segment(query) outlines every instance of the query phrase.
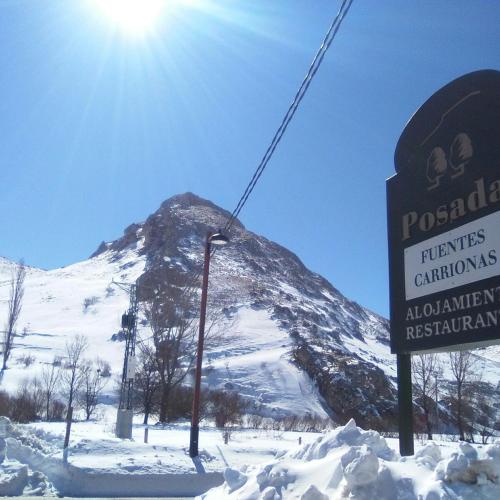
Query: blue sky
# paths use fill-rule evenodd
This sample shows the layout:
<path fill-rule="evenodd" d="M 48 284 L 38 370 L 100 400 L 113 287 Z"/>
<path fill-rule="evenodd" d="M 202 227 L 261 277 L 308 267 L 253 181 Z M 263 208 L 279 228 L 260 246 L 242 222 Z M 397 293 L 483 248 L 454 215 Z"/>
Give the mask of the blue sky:
<path fill-rule="evenodd" d="M 128 224 L 143 220 L 168 197 L 189 190 L 232 211 L 268 145 L 306 71 L 338 7 L 337 1 L 251 0 L 174 0 L 147 35 L 130 37 L 122 32 L 88 0 L 0 0 L 0 255 L 49 269 L 87 258 L 103 240 L 117 239 Z M 409 117 L 433 92 L 456 77 L 473 70 L 500 67 L 500 1 L 443 1 L 356 0 L 286 135 L 240 216 L 247 228 L 294 250 L 309 268 L 325 276 L 347 296 L 384 315 L 388 315 L 388 289 L 385 180 L 394 173 L 393 154 L 397 139 Z"/>

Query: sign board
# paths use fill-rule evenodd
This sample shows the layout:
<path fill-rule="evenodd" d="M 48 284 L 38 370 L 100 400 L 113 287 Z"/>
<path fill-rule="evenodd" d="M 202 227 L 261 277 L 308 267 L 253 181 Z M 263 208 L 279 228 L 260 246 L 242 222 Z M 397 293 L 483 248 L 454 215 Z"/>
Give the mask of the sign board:
<path fill-rule="evenodd" d="M 136 359 L 135 355 L 130 355 L 127 360 L 127 367 L 126 378 L 127 380 L 134 379 L 137 365 Z"/>
<path fill-rule="evenodd" d="M 397 145 L 395 156 L 396 175 L 387 180 L 388 226 L 390 279 L 391 349 L 393 353 L 404 354 L 420 351 L 434 351 L 476 347 L 500 342 L 500 71 L 484 70 L 466 75 L 452 82 L 433 95 L 416 113 L 407 125 Z"/>

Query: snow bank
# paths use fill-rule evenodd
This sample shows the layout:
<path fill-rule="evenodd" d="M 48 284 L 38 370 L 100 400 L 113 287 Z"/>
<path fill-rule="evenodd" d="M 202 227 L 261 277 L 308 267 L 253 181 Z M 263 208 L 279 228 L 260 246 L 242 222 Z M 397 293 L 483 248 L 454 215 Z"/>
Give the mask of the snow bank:
<path fill-rule="evenodd" d="M 111 497 L 194 496 L 223 483 L 222 474 L 218 472 L 194 473 L 145 473 L 139 469 L 136 473 L 120 470 L 101 470 L 97 468 L 82 468 L 69 463 L 64 463 L 59 451 L 55 457 L 48 454 L 49 450 L 47 442 L 37 436 L 29 427 L 12 424 L 6 417 L 0 417 L 0 426 L 7 437 L 6 439 L 0 438 L 0 496 L 10 495 L 57 494 L 76 497 Z M 8 459 L 1 463 L 1 457 L 6 455 Z M 3 456 L 1 452 L 2 441 L 4 445 Z M 48 433 L 41 433 L 47 437 Z"/>
<path fill-rule="evenodd" d="M 152 496 L 191 496 L 198 494 L 221 483 L 222 479 L 220 473 L 184 474 L 177 474 L 125 473 L 121 471 L 109 472 L 102 472 L 98 470 L 84 469 L 63 462 L 61 458 L 49 457 L 30 447 L 13 438 L 7 438 L 8 455 L 22 463 L 28 464 L 31 468 L 46 475 L 53 483 L 59 494 L 66 496 L 88 497 L 93 496 L 105 497 Z"/>
<path fill-rule="evenodd" d="M 0 416 L 0 496 L 16 496 L 20 495 L 29 496 L 43 496 L 47 495 L 51 496 L 55 496 L 55 491 L 45 475 L 38 471 L 34 472 L 29 469 L 27 465 L 22 464 L 16 460 L 6 458 L 7 443 L 3 436 L 12 431 L 12 426 L 7 418 Z"/>
<path fill-rule="evenodd" d="M 314 442 L 291 451 L 262 466 L 245 467 L 241 470 L 227 469 L 224 474 L 225 484 L 211 490 L 199 498 L 206 500 L 236 499 L 269 500 L 287 499 L 318 500 L 349 498 L 364 500 L 420 499 L 424 500 L 463 499 L 483 500 L 500 498 L 500 444 L 477 449 L 465 443 L 456 444 L 450 456 L 443 458 L 439 446 L 432 441 L 411 457 L 401 457 L 388 446 L 385 440 L 377 432 L 361 430 L 352 419 L 347 425 L 320 437 Z"/>
<path fill-rule="evenodd" d="M 33 472 L 25 465 L 13 460 L 5 460 L 0 466 L 0 496 L 56 496 L 56 492 L 52 485 L 44 474 L 38 471 Z"/>
<path fill-rule="evenodd" d="M 155 474 L 112 472 L 102 472 L 98 470 L 81 469 L 70 464 L 64 464 L 61 458 L 45 457 L 39 452 L 27 446 L 14 439 L 8 438 L 8 456 L 15 457 L 19 462 L 26 463 L 40 474 L 44 474 L 50 478 L 58 493 L 65 496 L 88 497 L 126 497 L 133 496 L 137 497 L 166 496 L 192 496 L 209 489 L 221 483 L 221 475 L 217 473 L 191 474 Z"/>

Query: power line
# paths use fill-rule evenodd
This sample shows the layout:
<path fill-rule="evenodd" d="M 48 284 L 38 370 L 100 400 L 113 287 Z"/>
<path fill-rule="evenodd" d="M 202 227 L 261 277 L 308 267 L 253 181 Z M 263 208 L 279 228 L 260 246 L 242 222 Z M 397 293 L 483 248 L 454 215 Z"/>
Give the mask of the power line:
<path fill-rule="evenodd" d="M 223 231 L 228 234 L 234 222 L 243 208 L 275 151 L 309 87 L 337 33 L 354 0 L 343 0 L 339 9 L 323 40 L 322 44 L 315 55 L 311 64 L 283 119 L 274 136 L 238 203 L 225 225 Z M 202 273 L 202 268 L 194 270 L 190 273 L 191 279 L 188 278 L 187 283 L 181 295 L 181 297 L 192 289 L 199 279 Z M 212 256 L 216 253 L 217 247 L 212 250 Z M 139 342 L 144 342 L 153 337 L 149 337 Z"/>
<path fill-rule="evenodd" d="M 307 91 L 323 60 L 339 29 L 342 22 L 349 10 L 353 0 L 343 0 L 341 6 L 327 32 L 319 49 L 315 55 L 313 60 L 280 125 L 251 179 L 232 214 L 224 227 L 223 232 L 228 233 L 249 197 L 271 158 L 275 150 L 282 138 L 287 128 Z M 201 268 L 191 273 L 192 279 L 188 281 L 188 286 L 185 287 L 182 295 L 192 288 L 199 279 L 202 273 Z M 212 250 L 212 257 L 216 253 L 217 247 Z"/>
<path fill-rule="evenodd" d="M 235 220 L 243 208 L 274 153 L 286 130 L 293 118 L 298 108 L 321 64 L 340 27 L 352 4 L 353 0 L 343 0 L 341 5 L 324 39 L 311 64 L 306 75 L 299 88 L 272 140 L 247 186 L 236 207 L 233 211 L 224 228 L 225 233 L 229 232 Z"/>

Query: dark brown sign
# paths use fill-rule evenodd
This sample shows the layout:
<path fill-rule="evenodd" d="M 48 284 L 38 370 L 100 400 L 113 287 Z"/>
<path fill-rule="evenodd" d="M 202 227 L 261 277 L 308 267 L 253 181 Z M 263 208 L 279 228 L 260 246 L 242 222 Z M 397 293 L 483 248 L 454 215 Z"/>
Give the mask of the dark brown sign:
<path fill-rule="evenodd" d="M 387 181 L 391 319 L 391 349 L 393 353 L 408 353 L 425 350 L 444 350 L 498 343 L 500 339 L 500 71 L 484 70 L 466 75 L 452 82 L 433 95 L 413 116 L 400 138 L 395 153 L 396 174 Z"/>

